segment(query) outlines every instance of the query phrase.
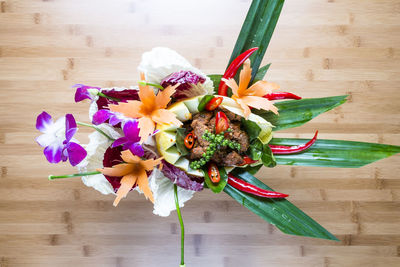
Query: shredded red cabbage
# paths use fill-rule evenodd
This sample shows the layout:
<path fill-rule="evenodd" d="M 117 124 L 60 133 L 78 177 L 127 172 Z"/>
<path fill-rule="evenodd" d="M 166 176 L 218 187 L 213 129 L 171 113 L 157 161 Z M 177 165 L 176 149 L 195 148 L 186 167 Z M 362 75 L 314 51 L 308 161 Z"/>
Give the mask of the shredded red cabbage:
<path fill-rule="evenodd" d="M 129 100 L 139 100 L 138 91 L 136 90 L 131 89 L 127 89 L 120 91 L 114 90 L 116 89 L 112 89 L 110 90 L 102 90 L 101 92 L 110 97 L 117 98 L 121 101 L 120 102 L 125 102 Z M 118 102 L 104 97 L 99 96 L 98 101 L 97 99 L 96 103 L 98 107 L 98 110 L 103 109 L 108 109 L 107 106 L 109 104 L 117 104 Z"/>
<path fill-rule="evenodd" d="M 199 83 L 203 83 L 207 80 L 205 78 L 190 71 L 180 71 L 171 74 L 163 79 L 160 84 L 165 88 L 166 87 L 170 85 L 174 85 L 178 83 L 182 83 L 176 88 L 176 92 L 172 95 L 176 99 L 182 99 L 195 96 L 197 95 L 204 94 L 204 93 L 191 92 L 192 87 L 193 84 L 196 85 Z"/>
<path fill-rule="evenodd" d="M 122 163 L 123 161 L 121 157 L 122 146 L 115 147 L 113 148 L 110 146 L 106 151 L 104 155 L 103 162 L 103 166 L 106 167 L 111 167 L 118 164 Z M 121 185 L 120 182 L 122 178 L 123 177 L 116 177 L 104 175 L 113 187 L 115 192 L 119 189 Z"/>
<path fill-rule="evenodd" d="M 162 173 L 169 179 L 174 183 L 183 188 L 188 190 L 199 191 L 203 190 L 203 186 L 204 178 L 195 176 L 189 175 L 184 171 L 177 167 L 163 160 L 163 164 Z"/>

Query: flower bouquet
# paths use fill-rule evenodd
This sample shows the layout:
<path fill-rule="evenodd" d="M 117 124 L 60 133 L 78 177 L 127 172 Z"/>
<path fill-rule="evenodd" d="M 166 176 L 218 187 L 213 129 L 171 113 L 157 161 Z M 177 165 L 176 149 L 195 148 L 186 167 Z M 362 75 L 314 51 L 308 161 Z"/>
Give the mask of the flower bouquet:
<path fill-rule="evenodd" d="M 197 192 L 208 189 L 215 193 L 225 193 L 253 212 L 285 233 L 295 235 L 334 240 L 338 239 L 287 200 L 288 194 L 276 192 L 253 176 L 263 166 L 271 168 L 277 165 L 293 165 L 356 168 L 400 152 L 400 147 L 380 144 L 334 140 L 317 140 L 318 130 L 310 140 L 272 137 L 277 131 L 302 125 L 315 117 L 344 103 L 347 96 L 340 96 L 306 99 L 289 92 L 279 91 L 279 85 L 263 80 L 270 65 L 260 66 L 282 8 L 284 0 L 254 0 L 248 12 L 224 75 L 207 75 L 190 64 L 187 60 L 171 49 L 159 47 L 143 54 L 139 67 L 140 79 L 138 86 L 127 88 L 103 88 L 76 84 L 75 102 L 90 100 L 89 116 L 91 123 L 76 122 L 72 114 L 67 114 L 54 122 L 48 113 L 42 112 L 37 118 L 36 128 L 42 133 L 35 141 L 44 148 L 45 158 L 51 163 L 69 160 L 70 164 L 79 170 L 76 174 L 49 176 L 50 180 L 71 177 L 81 177 L 84 184 L 93 188 L 104 194 L 115 194 L 114 207 L 132 190 L 141 193 L 154 204 L 153 214 L 167 216 L 176 209 L 181 226 L 181 266 L 184 266 L 184 227 L 180 209 Z M 79 126 L 93 128 L 88 144 L 82 145 L 74 138 Z"/>

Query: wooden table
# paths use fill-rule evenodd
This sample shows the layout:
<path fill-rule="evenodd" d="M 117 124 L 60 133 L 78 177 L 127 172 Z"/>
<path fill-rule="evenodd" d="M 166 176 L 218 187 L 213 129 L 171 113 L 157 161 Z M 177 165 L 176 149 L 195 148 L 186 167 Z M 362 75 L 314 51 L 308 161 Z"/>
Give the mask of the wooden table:
<path fill-rule="evenodd" d="M 43 109 L 57 117 L 71 111 L 80 121 L 88 121 L 87 111 L 88 103 L 74 104 L 72 84 L 79 83 L 108 87 L 134 85 L 138 78 L 137 68 L 142 53 L 156 46 L 167 46 L 176 50 L 207 73 L 220 73 L 224 70 L 249 4 L 250 0 L 155 1 L 3 0 L 0 5 L 0 266 L 57 266 L 179 266 L 179 227 L 176 214 L 163 218 L 152 215 L 152 204 L 133 192 L 116 208 L 112 207 L 113 196 L 105 196 L 83 185 L 79 178 L 53 182 L 47 181 L 47 175 L 74 172 L 66 163 L 57 166 L 46 163 L 41 149 L 33 140 L 39 134 L 34 127 L 36 117 Z M 400 156 L 396 156 L 359 169 L 342 169 L 281 166 L 273 169 L 263 169 L 257 176 L 277 191 L 289 193 L 292 201 L 340 238 L 340 243 L 285 235 L 238 204 L 225 194 L 215 195 L 207 191 L 199 193 L 182 210 L 187 229 L 186 250 L 187 266 L 400 266 Z M 265 60 L 273 63 L 268 75 L 269 80 L 280 83 L 284 89 L 306 97 L 317 97 L 350 94 L 348 103 L 315 119 L 305 126 L 287 131 L 279 132 L 275 136 L 310 138 L 316 129 L 320 129 L 320 138 L 357 140 L 400 145 L 400 46 L 400 2 L 393 0 L 287 0 Z M 83 143 L 87 141 L 87 130 L 81 128 L 79 138 Z"/>

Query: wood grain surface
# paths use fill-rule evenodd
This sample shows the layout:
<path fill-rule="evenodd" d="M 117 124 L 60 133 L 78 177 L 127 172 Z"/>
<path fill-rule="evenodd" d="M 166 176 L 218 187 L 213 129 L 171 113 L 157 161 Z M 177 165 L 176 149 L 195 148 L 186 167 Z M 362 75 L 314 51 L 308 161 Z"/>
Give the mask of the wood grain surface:
<path fill-rule="evenodd" d="M 106 87 L 135 85 L 138 78 L 137 68 L 142 53 L 156 46 L 167 46 L 178 51 L 197 67 L 208 73 L 223 73 L 249 5 L 250 0 L 157 1 L 121 0 L 117 1 L 55 0 L 2 0 L 0 4 L 0 267 L 75 266 L 109 267 L 144 266 L 179 266 L 179 226 L 176 214 L 163 218 L 152 215 L 152 204 L 133 192 L 116 208 L 112 207 L 113 196 L 105 196 L 83 185 L 79 178 L 52 182 L 47 180 L 48 174 L 61 174 L 75 171 L 66 164 L 52 165 L 46 162 L 41 149 L 33 140 L 39 134 L 34 127 L 36 117 L 43 109 L 56 117 L 71 111 L 80 121 L 88 121 L 88 103 L 74 104 L 72 84 L 80 83 Z M 400 155 L 357 169 L 344 169 L 280 166 L 273 169 L 262 169 L 257 176 L 277 191 L 289 193 L 292 201 L 338 237 L 340 243 L 285 235 L 223 194 L 216 195 L 207 191 L 199 193 L 182 209 L 187 230 L 186 247 L 186 266 L 322 266 L 327 267 L 350 266 L 400 266 Z M 264 63 L 273 63 L 267 77 L 272 81 L 280 83 L 282 88 L 308 98 L 347 94 L 351 95 L 347 103 L 301 127 L 276 133 L 280 137 L 310 137 L 317 128 L 320 132 L 320 138 L 357 140 L 400 145 L 400 2 L 396 0 L 287 0 Z M 79 138 L 84 144 L 88 130 L 80 129 Z"/>

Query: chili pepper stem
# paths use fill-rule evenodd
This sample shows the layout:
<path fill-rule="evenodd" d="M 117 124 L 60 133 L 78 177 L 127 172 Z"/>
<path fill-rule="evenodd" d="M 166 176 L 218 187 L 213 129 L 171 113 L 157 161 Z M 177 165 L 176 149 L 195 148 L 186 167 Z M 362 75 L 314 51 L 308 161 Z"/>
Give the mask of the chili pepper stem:
<path fill-rule="evenodd" d="M 99 128 L 94 125 L 90 124 L 77 121 L 76 120 L 77 125 L 89 127 L 94 129 L 104 136 L 108 138 L 111 141 L 115 141 L 115 139 L 114 139 L 106 134 L 106 133 Z"/>
<path fill-rule="evenodd" d="M 184 235 L 185 231 L 184 229 L 184 225 L 181 213 L 179 206 L 179 203 L 177 191 L 177 186 L 178 185 L 174 184 L 174 196 L 177 213 L 180 224 L 181 230 L 181 256 L 180 267 L 185 267 L 184 258 Z"/>
<path fill-rule="evenodd" d="M 79 177 L 93 175 L 99 174 L 102 172 L 96 171 L 92 171 L 94 172 L 79 173 L 73 174 L 61 175 L 57 176 L 53 175 L 49 175 L 48 178 L 50 180 L 59 179 L 68 178 Z"/>

